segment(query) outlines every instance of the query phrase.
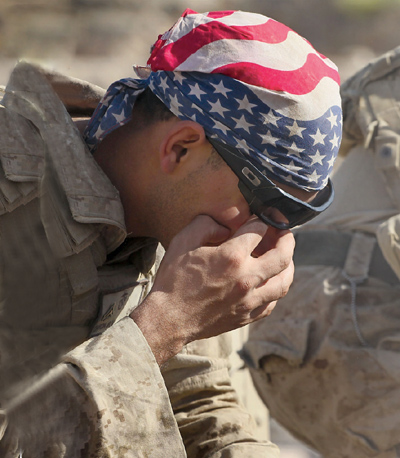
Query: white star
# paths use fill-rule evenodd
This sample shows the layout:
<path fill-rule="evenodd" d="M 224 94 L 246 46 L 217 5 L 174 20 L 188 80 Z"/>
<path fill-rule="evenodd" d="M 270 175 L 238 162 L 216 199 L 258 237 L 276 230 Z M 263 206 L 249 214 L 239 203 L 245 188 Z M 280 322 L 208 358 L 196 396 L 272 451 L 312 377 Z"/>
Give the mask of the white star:
<path fill-rule="evenodd" d="M 250 103 L 247 97 L 247 95 L 246 94 L 242 100 L 236 99 L 235 99 L 239 104 L 238 110 L 246 110 L 250 112 L 250 113 L 252 112 L 252 108 L 257 106 L 256 104 Z"/>
<path fill-rule="evenodd" d="M 269 134 L 271 135 L 264 135 L 258 134 L 262 139 L 262 145 L 265 144 L 269 144 L 276 147 L 277 146 L 276 143 L 279 139 L 280 138 L 273 137 L 271 133 Z"/>
<path fill-rule="evenodd" d="M 252 127 L 252 124 L 249 124 L 245 119 L 244 115 L 242 115 L 240 119 L 235 118 L 231 118 L 235 121 L 236 121 L 236 128 L 240 128 L 246 130 L 249 134 L 250 132 L 249 128 Z"/>
<path fill-rule="evenodd" d="M 114 113 L 112 113 L 112 115 L 116 120 L 119 124 L 120 123 L 126 119 L 126 116 L 124 112 L 124 110 L 123 108 L 120 114 Z"/>
<path fill-rule="evenodd" d="M 312 161 L 311 165 L 318 163 L 322 165 L 323 165 L 323 160 L 324 156 L 321 155 L 319 151 L 320 150 L 317 150 L 315 155 L 314 156 L 310 156 L 310 158 Z"/>
<path fill-rule="evenodd" d="M 166 79 L 160 78 L 161 83 L 160 81 L 160 86 L 163 90 L 165 94 L 166 89 L 168 89 L 167 78 L 167 77 L 164 78 Z"/>
<path fill-rule="evenodd" d="M 198 110 L 199 112 L 203 114 L 203 112 L 201 108 L 197 105 L 194 103 L 192 103 L 191 108 Z"/>
<path fill-rule="evenodd" d="M 331 157 L 331 158 L 328 162 L 327 160 L 327 164 L 329 164 L 329 166 L 330 170 L 333 166 L 335 161 L 335 157 Z"/>
<path fill-rule="evenodd" d="M 257 133 L 259 134 L 256 134 L 260 136 L 262 140 L 261 143 L 262 145 L 271 143 L 270 142 L 270 139 L 273 138 L 270 132 L 268 136 L 268 130 L 265 134 Z"/>
<path fill-rule="evenodd" d="M 304 149 L 302 149 L 298 148 L 298 147 L 294 141 L 293 141 L 290 147 L 288 147 L 289 150 L 291 155 L 298 156 L 296 157 L 301 157 L 303 152 L 306 150 Z"/>
<path fill-rule="evenodd" d="M 109 101 L 113 98 L 113 94 L 109 94 L 107 95 L 106 95 L 104 99 L 101 102 L 102 105 L 107 105 Z"/>
<path fill-rule="evenodd" d="M 269 121 L 268 115 L 264 113 L 260 113 L 260 114 L 263 119 L 263 124 L 267 124 Z"/>
<path fill-rule="evenodd" d="M 179 109 L 180 106 L 183 106 L 179 103 L 178 98 L 176 94 L 172 97 L 171 96 L 170 102 L 171 108 Z"/>
<path fill-rule="evenodd" d="M 332 147 L 334 148 L 338 148 L 339 144 L 339 138 L 336 134 L 335 132 L 334 135 L 334 136 L 332 140 L 329 141 L 332 143 Z"/>
<path fill-rule="evenodd" d="M 101 136 L 105 131 L 105 130 L 101 128 L 101 124 L 100 124 L 95 134 L 95 138 L 100 138 Z"/>
<path fill-rule="evenodd" d="M 212 83 L 210 84 L 215 87 L 215 93 L 219 93 L 225 95 L 223 96 L 227 97 L 227 92 L 231 92 L 232 90 L 224 86 L 222 81 L 217 85 L 216 85 Z"/>
<path fill-rule="evenodd" d="M 226 135 L 228 133 L 230 129 L 228 127 L 221 123 L 216 121 L 214 121 L 214 129 L 217 129 L 221 131 Z"/>
<path fill-rule="evenodd" d="M 291 171 L 296 172 L 302 169 L 302 167 L 301 166 L 297 166 L 295 165 L 293 159 L 286 167 Z M 291 175 L 290 176 L 291 178 Z"/>
<path fill-rule="evenodd" d="M 202 91 L 199 86 L 197 82 L 195 85 L 191 87 L 191 91 L 190 91 L 189 95 L 193 95 L 197 97 L 200 101 L 201 99 L 201 95 L 205 95 L 207 93 L 203 91 Z"/>
<path fill-rule="evenodd" d="M 181 72 L 174 72 L 174 77 L 175 81 L 176 81 L 183 85 L 184 79 L 184 77 L 183 77 Z"/>
<path fill-rule="evenodd" d="M 218 99 L 215 103 L 209 101 L 209 105 L 210 104 L 212 108 L 211 108 L 210 112 L 215 112 L 223 116 L 225 111 L 229 111 L 229 109 L 223 107 Z"/>
<path fill-rule="evenodd" d="M 324 140 L 326 136 L 327 135 L 325 135 L 321 133 L 319 128 L 318 127 L 316 134 L 312 135 L 310 135 L 314 140 L 314 146 L 317 144 L 324 144 Z"/>
<path fill-rule="evenodd" d="M 295 120 L 292 126 L 286 126 L 286 127 L 289 131 L 289 137 L 297 135 L 298 136 L 302 138 L 303 138 L 302 133 L 307 128 L 303 128 L 299 126 L 298 125 L 296 120 Z"/>
<path fill-rule="evenodd" d="M 337 125 L 337 115 L 335 115 L 331 112 L 332 113 L 330 117 L 328 118 L 327 118 L 331 125 L 331 129 L 332 128 Z"/>
<path fill-rule="evenodd" d="M 279 116 L 277 116 L 272 113 L 272 110 L 271 110 L 268 116 L 267 123 L 269 123 L 277 127 L 278 127 L 277 122 L 279 120 L 283 117 Z"/>
<path fill-rule="evenodd" d="M 239 149 L 244 149 L 242 150 L 248 151 L 248 146 L 244 139 L 241 139 L 239 140 L 235 138 L 237 145 Z"/>
<path fill-rule="evenodd" d="M 321 176 L 317 174 L 316 170 L 315 169 L 311 175 L 309 175 L 309 179 L 314 182 L 318 182 L 318 181 Z"/>

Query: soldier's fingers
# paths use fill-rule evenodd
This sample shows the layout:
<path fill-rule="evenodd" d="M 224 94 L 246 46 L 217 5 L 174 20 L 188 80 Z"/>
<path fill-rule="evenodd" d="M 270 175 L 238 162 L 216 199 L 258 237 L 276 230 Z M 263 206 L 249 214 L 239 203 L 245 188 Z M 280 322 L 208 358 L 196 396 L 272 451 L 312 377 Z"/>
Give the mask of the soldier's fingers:
<path fill-rule="evenodd" d="M 251 255 L 251 254 L 261 241 L 269 229 L 269 227 L 258 218 L 255 216 L 251 216 L 235 233 L 231 238 L 223 244 L 230 250 L 236 250 L 243 251 Z"/>

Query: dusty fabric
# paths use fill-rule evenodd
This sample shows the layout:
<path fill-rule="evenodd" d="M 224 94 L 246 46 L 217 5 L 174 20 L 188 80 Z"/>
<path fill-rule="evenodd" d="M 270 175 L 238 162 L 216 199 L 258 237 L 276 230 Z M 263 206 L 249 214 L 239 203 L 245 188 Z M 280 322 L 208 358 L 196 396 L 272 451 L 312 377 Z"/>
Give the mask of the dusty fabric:
<path fill-rule="evenodd" d="M 32 67 L 23 63 L 13 74 L 0 110 L 1 147 L 0 170 L 1 222 L 0 226 L 1 320 L 2 375 L 0 385 L 2 404 L 9 396 L 8 391 L 21 390 L 16 385 L 54 365 L 62 354 L 79 344 L 88 337 L 93 322 L 97 317 L 104 290 L 108 292 L 122 291 L 139 283 L 140 270 L 135 265 L 115 267 L 115 285 L 106 284 L 108 267 L 107 254 L 114 250 L 126 238 L 122 207 L 115 189 L 85 150 L 79 135 L 71 122 L 66 122 L 66 112 L 57 98 L 53 98 L 43 77 Z M 137 252 L 143 247 L 137 242 Z"/>
<path fill-rule="evenodd" d="M 325 457 L 398 457 L 400 452 L 399 419 L 400 399 L 399 329 L 400 325 L 400 287 L 393 287 L 371 277 L 357 287 L 357 322 L 367 346 L 363 346 L 357 336 L 351 311 L 351 286 L 344 278 L 340 268 L 321 266 L 301 266 L 296 268 L 296 279 L 287 297 L 280 301 L 270 318 L 253 326 L 245 349 L 257 390 L 269 409 L 271 415 L 297 437 L 316 449 Z"/>
<path fill-rule="evenodd" d="M 215 458 L 256 457 L 279 457 L 279 450 L 273 443 L 256 441 L 253 435 L 255 426 L 252 418 L 243 406 L 238 406 L 238 400 L 236 392 L 232 388 L 229 375 L 229 367 L 225 364 L 232 349 L 231 334 L 227 333 L 221 336 L 194 342 L 186 346 L 182 352 L 168 362 L 162 371 L 170 397 L 175 416 L 181 432 L 186 449 L 188 457 L 210 457 Z"/>
<path fill-rule="evenodd" d="M 173 415 L 168 396 L 157 364 L 145 340 L 131 318 L 125 318 L 101 335 L 83 344 L 64 357 L 64 364 L 60 364 L 50 371 L 37 383 L 8 406 L 8 429 L 0 444 L 0 456 L 17 456 L 20 450 L 23 457 L 120 457 L 124 456 L 157 458 L 186 456 L 180 435 Z"/>
<path fill-rule="evenodd" d="M 0 108 L 0 171 L 0 298 L 0 369 L 0 456 L 9 458 L 146 457 L 277 457 L 277 449 L 273 444 L 255 442 L 251 433 L 252 420 L 239 405 L 230 385 L 225 338 L 202 342 L 199 355 L 194 345 L 190 358 L 178 357 L 172 384 L 183 384 L 170 397 L 164 379 L 147 343 L 137 326 L 127 315 L 138 305 L 148 291 L 155 272 L 156 244 L 152 239 L 126 239 L 122 207 L 115 189 L 94 161 L 62 104 L 37 68 L 23 62 L 15 68 Z M 188 416 L 179 429 L 172 407 L 183 409 L 176 398 L 191 400 L 184 409 Z M 204 428 L 193 426 L 186 432 L 183 424 L 203 425 L 208 423 L 210 435 L 203 436 Z M 193 385 L 180 381 L 180 376 L 193 380 Z M 228 417 L 232 418 L 233 428 L 227 428 Z M 201 413 L 195 409 L 202 403 Z"/>
<path fill-rule="evenodd" d="M 391 187 L 391 177 L 398 175 L 396 140 L 400 132 L 400 98 L 398 89 L 400 80 L 400 48 L 396 48 L 366 67 L 341 87 L 344 100 L 344 154 L 348 154 L 333 178 L 337 197 L 329 210 L 297 231 L 307 235 L 311 241 L 316 231 L 329 234 L 349 234 L 351 242 L 347 247 L 334 242 L 344 237 L 327 237 L 327 246 L 317 242 L 309 246 L 323 261 L 313 264 L 306 260 L 311 257 L 298 248 L 295 252 L 295 280 L 287 296 L 279 302 L 270 318 L 252 326 L 249 339 L 243 353 L 250 366 L 257 389 L 273 416 L 296 436 L 319 451 L 325 457 L 371 457 L 388 458 L 400 456 L 400 281 L 396 275 L 399 199 L 397 185 Z M 382 262 L 393 267 L 390 275 L 383 275 Z M 378 262 L 374 253 L 382 249 Z M 381 142 L 383 131 L 387 142 Z"/>
<path fill-rule="evenodd" d="M 377 235 L 377 239 L 380 246 L 388 262 L 396 273 L 400 279 L 400 215 L 397 215 L 383 222 L 378 228 Z"/>

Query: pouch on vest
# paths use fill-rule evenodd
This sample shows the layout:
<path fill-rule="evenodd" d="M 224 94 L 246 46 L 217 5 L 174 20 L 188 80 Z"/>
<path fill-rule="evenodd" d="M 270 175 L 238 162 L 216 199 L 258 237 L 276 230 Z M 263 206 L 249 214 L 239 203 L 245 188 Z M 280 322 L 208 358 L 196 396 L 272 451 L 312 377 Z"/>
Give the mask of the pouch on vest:
<path fill-rule="evenodd" d="M 344 112 L 344 138 L 343 147 L 345 153 L 357 143 L 372 151 L 374 155 L 374 164 L 377 171 L 383 178 L 388 193 L 395 207 L 400 211 L 400 46 L 379 57 L 342 84 L 341 90 Z M 386 259 L 398 276 L 400 275 L 400 215 L 397 215 L 382 223 L 377 232 L 378 243 Z"/>
<path fill-rule="evenodd" d="M 379 227 L 377 233 L 377 239 L 380 247 L 387 261 L 400 280 L 400 215 L 396 215 L 383 223 Z"/>

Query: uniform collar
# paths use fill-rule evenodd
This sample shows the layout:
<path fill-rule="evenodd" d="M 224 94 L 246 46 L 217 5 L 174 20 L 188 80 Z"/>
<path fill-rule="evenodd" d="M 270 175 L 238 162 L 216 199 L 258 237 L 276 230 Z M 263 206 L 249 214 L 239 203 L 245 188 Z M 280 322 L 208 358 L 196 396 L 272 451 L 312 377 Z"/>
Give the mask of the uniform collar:
<path fill-rule="evenodd" d="M 47 148 L 44 160 L 45 164 L 52 167 L 66 195 L 68 203 L 73 219 L 80 223 L 101 224 L 101 231 L 106 244 L 108 254 L 112 252 L 123 242 L 127 235 L 124 219 L 124 213 L 118 192 L 93 158 L 63 104 L 54 91 L 40 68 L 27 62 L 19 62 L 11 75 L 2 104 L 32 122 L 39 131 Z"/>

